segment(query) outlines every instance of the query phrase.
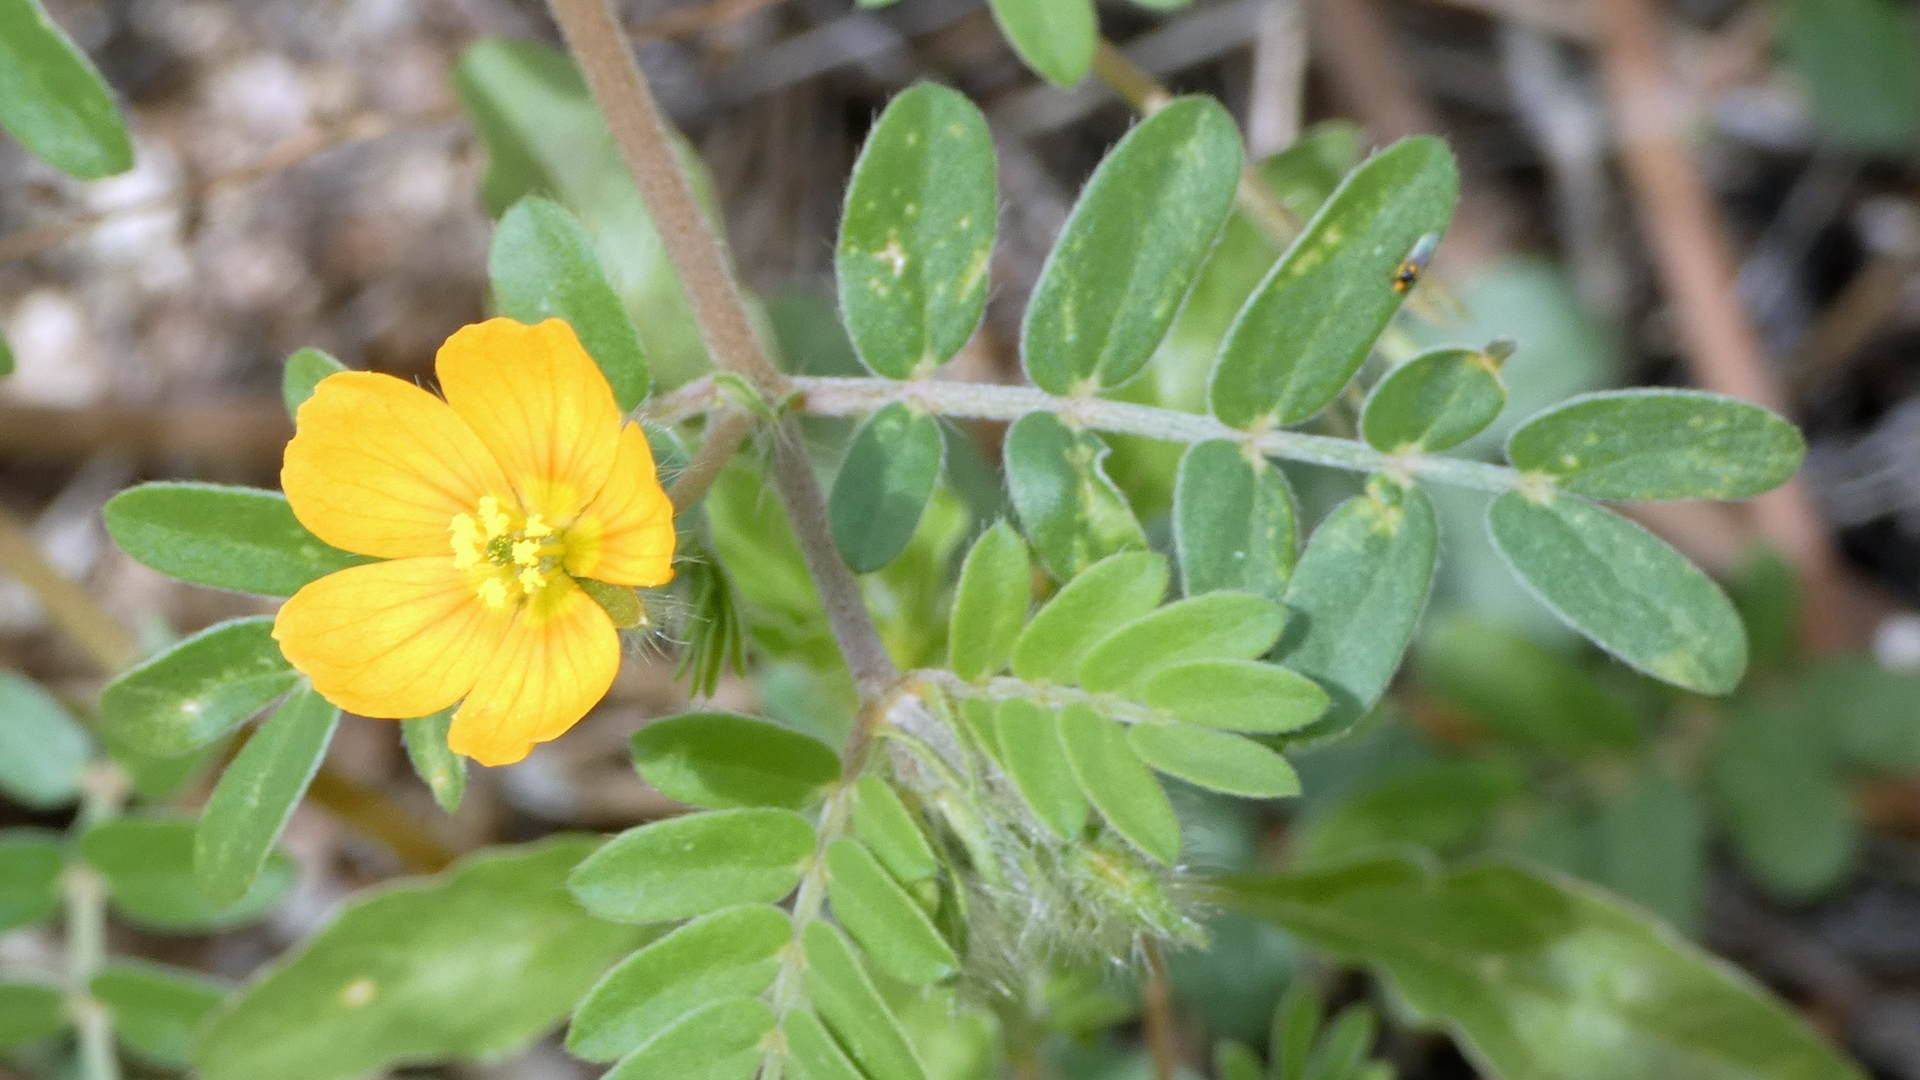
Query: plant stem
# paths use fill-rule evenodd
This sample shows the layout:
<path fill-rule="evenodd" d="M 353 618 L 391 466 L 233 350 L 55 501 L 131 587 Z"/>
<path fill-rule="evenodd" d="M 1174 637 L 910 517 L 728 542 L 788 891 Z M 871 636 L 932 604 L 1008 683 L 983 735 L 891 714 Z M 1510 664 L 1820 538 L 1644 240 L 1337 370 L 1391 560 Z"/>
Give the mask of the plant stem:
<path fill-rule="evenodd" d="M 879 378 L 796 377 L 792 384 L 799 393 L 794 406 L 811 414 L 831 416 L 862 415 L 899 400 L 932 414 L 954 418 L 1012 421 L 1032 411 L 1050 411 L 1081 427 L 1181 443 L 1228 439 L 1269 456 L 1354 471 L 1386 472 L 1494 493 L 1520 488 L 1525 478 L 1514 469 L 1468 459 L 1424 454 L 1388 454 L 1357 441 L 1283 430 L 1247 431 L 1228 427 L 1209 416 L 1105 399 L 1059 397 L 1034 388 L 938 380 L 898 382 Z"/>
<path fill-rule="evenodd" d="M 717 413 L 709 423 L 700 446 L 687 468 L 678 475 L 667 492 L 676 516 L 701 499 L 716 480 L 727 463 L 753 428 L 753 415 L 744 409 L 732 408 Z"/>
<path fill-rule="evenodd" d="M 783 396 L 791 382 L 771 364 L 754 333 L 719 239 L 701 211 L 677 159 L 665 123 L 606 0 L 549 0 L 549 6 L 636 182 L 686 292 L 706 346 L 718 367 L 749 379 L 769 400 Z M 898 678 L 861 597 L 857 581 L 831 545 L 824 499 L 796 426 L 790 418 L 776 429 L 772 466 L 773 478 L 838 645 L 851 670 L 863 701 L 872 701 Z"/>
<path fill-rule="evenodd" d="M 1164 962 L 1157 944 L 1151 937 L 1143 938 L 1142 949 L 1146 963 L 1146 977 L 1143 987 L 1145 1037 L 1153 1065 L 1156 1080 L 1173 1080 L 1175 1065 L 1174 1026 L 1173 1005 Z"/>
<path fill-rule="evenodd" d="M 111 1009 L 90 994 L 90 983 L 106 959 L 106 883 L 99 873 L 76 858 L 68 864 L 63 883 L 69 1005 L 78 1030 L 82 1076 L 87 1080 L 118 1080 L 120 1072 L 113 1034 Z M 89 765 L 82 778 L 83 807 L 74 825 L 75 836 L 119 816 L 128 793 L 128 779 L 118 767 L 105 760 Z"/>

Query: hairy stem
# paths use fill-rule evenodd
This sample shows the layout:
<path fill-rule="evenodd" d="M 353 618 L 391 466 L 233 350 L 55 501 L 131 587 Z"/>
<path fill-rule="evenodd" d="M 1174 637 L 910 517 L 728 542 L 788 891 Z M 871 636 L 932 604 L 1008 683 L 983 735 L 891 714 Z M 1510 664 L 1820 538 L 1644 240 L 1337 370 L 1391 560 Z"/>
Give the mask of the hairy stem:
<path fill-rule="evenodd" d="M 754 416 L 745 409 L 722 410 L 710 421 L 701 444 L 687 468 L 680 473 L 667 492 L 676 516 L 701 499 L 716 480 L 727 463 L 753 429 Z"/>
<path fill-rule="evenodd" d="M 1143 987 L 1144 1019 L 1144 1033 L 1153 1065 L 1156 1080 L 1173 1080 L 1176 1060 L 1173 1006 L 1170 988 L 1164 962 L 1156 942 L 1149 937 L 1143 940 L 1142 949 L 1146 963 L 1146 979 Z"/>
<path fill-rule="evenodd" d="M 685 289 L 706 346 L 718 367 L 748 379 L 768 398 L 779 398 L 791 386 L 788 378 L 772 366 L 754 333 L 719 239 L 701 211 L 676 156 L 665 123 L 606 0 L 548 0 L 552 12 L 660 232 L 665 249 Z M 834 636 L 864 700 L 872 700 L 898 677 L 861 597 L 856 579 L 832 547 L 823 496 L 795 425 L 789 420 L 776 429 L 772 468 L 774 482 L 793 527 Z"/>
<path fill-rule="evenodd" d="M 1184 443 L 1226 438 L 1271 457 L 1361 472 L 1383 472 L 1494 493 L 1523 487 L 1528 479 L 1512 468 L 1462 458 L 1420 454 L 1389 454 L 1358 441 L 1284 430 L 1248 431 L 1231 428 L 1206 415 L 1097 398 L 1059 397 L 1034 388 L 939 380 L 896 381 L 877 378 L 795 377 L 793 407 L 810 414 L 829 416 L 863 415 L 895 401 L 906 402 L 930 414 L 959 419 L 1012 421 L 1032 411 L 1050 411 L 1083 428 Z M 648 413 L 649 418 L 668 424 L 714 407 L 717 399 L 709 382 L 684 386 L 665 411 Z"/>

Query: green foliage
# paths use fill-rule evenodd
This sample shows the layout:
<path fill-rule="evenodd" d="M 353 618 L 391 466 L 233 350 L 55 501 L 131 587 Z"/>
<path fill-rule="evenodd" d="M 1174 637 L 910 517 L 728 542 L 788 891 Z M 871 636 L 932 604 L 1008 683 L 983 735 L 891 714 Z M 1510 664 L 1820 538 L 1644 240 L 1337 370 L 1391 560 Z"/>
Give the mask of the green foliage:
<path fill-rule="evenodd" d="M 819 1017 L 869 1080 L 929 1080 L 925 1068 L 900 1030 L 899 1023 L 844 937 L 825 922 L 808 923 L 800 937 L 805 959 L 805 989 Z"/>
<path fill-rule="evenodd" d="M 520 1047 L 558 1022 L 613 959 L 634 946 L 640 932 L 591 918 L 562 887 L 568 872 L 594 845 L 590 839 L 564 838 L 471 856 L 438 878 L 406 881 L 379 889 L 355 900 L 288 959 L 271 967 L 223 1005 L 198 1032 L 194 1059 L 205 1080 L 332 1080 L 382 1069 L 390 1063 L 447 1057 L 492 1058 Z"/>
<path fill-rule="evenodd" d="M 1920 20 L 1909 6 L 1887 0 L 1780 0 L 1777 32 L 1787 58 L 1809 90 L 1820 133 L 1848 151 L 1896 158 L 1910 151 L 1920 137 Z"/>
<path fill-rule="evenodd" d="M 642 343 L 617 294 L 608 283 L 587 231 L 568 210 L 546 199 L 530 196 L 515 203 L 498 221 L 487 266 L 494 301 L 500 314 L 531 325 L 556 317 L 569 323 L 612 386 L 617 406 L 626 413 L 645 400 L 651 377 Z"/>
<path fill-rule="evenodd" d="M 1393 287 L 1395 270 L 1423 236 L 1445 231 L 1457 193 L 1458 179 L 1451 153 L 1440 140 L 1424 136 L 1403 140 L 1372 157 L 1342 183 L 1248 299 L 1223 342 L 1208 390 L 1213 414 L 1230 426 L 1248 428 L 1270 423 L 1289 424 L 1311 417 L 1333 399 L 1350 379 L 1406 295 Z"/>
<path fill-rule="evenodd" d="M 762 1060 L 762 1042 L 778 1023 L 772 1009 L 755 998 L 736 997 L 712 1002 L 681 1018 L 607 1072 L 607 1080 L 648 1080 L 655 1077 L 673 1076 L 696 1080 L 752 1080 Z"/>
<path fill-rule="evenodd" d="M 1091 802 L 1116 832 L 1152 859 L 1169 866 L 1177 861 L 1181 850 L 1181 826 L 1163 789 L 1130 743 L 1126 729 L 1086 705 L 1075 703 L 1061 711 L 1059 733 L 1072 772 Z"/>
<path fill-rule="evenodd" d="M 986 305 L 989 263 L 998 217 L 994 154 L 985 119 L 965 96 L 936 84 L 921 83 L 894 97 L 872 129 L 849 181 L 836 256 L 836 273 L 846 326 L 861 360 L 874 373 L 897 380 L 925 374 L 955 355 L 972 334 Z"/>
<path fill-rule="evenodd" d="M 15 358 L 11 348 L 4 335 L 0 333 L 0 378 L 5 378 L 14 372 L 16 365 Z"/>
<path fill-rule="evenodd" d="M 347 370 L 343 364 L 324 351 L 314 348 L 304 348 L 290 355 L 284 366 L 282 386 L 282 393 L 289 415 L 297 418 L 299 407 L 312 396 L 319 382 L 330 375 Z"/>
<path fill-rule="evenodd" d="M 73 803 L 78 796 L 80 776 L 93 753 L 93 741 L 67 710 L 30 679 L 0 669 L 0 793 L 28 807 L 51 810 Z"/>
<path fill-rule="evenodd" d="M 895 402 L 880 409 L 863 424 L 853 441 L 834 483 L 828 506 L 829 522 L 835 546 L 849 566 L 859 573 L 877 570 L 893 560 L 908 544 L 933 496 L 941 471 L 943 444 L 938 421 L 904 403 Z"/>
<path fill-rule="evenodd" d="M 191 971 L 148 962 L 120 961 L 106 967 L 89 980 L 88 991 L 112 1010 L 116 1036 L 133 1054 L 166 1068 L 183 1071 L 191 1069 L 194 1030 L 232 989 L 226 984 Z"/>
<path fill-rule="evenodd" d="M 1582 670 L 1524 637 L 1454 619 L 1437 625 L 1425 634 L 1419 653 L 1419 672 L 1427 690 L 1488 728 L 1504 742 L 1569 759 L 1633 748 L 1641 737 L 1636 717 Z"/>
<path fill-rule="evenodd" d="M 283 495 L 271 491 L 195 483 L 163 482 L 143 484 L 120 493 L 109 501 L 103 514 L 109 532 L 123 550 L 140 562 L 163 573 L 197 584 L 272 597 L 286 597 L 319 577 L 373 560 L 331 547 L 300 524 Z"/>
<path fill-rule="evenodd" d="M 1430 589 L 1438 542 L 1432 506 L 1420 488 L 1403 487 L 1376 476 L 1365 493 L 1342 504 L 1313 532 L 1284 598 L 1305 632 L 1281 643 L 1279 655 L 1284 666 L 1315 679 L 1332 700 L 1326 716 L 1304 731 L 1309 738 L 1337 732 L 1352 724 L 1379 700 L 1399 663 L 1424 608 Z"/>
<path fill-rule="evenodd" d="M 567 1050 L 590 1061 L 612 1062 L 648 1043 L 681 1017 L 716 1001 L 757 995 L 769 989 L 779 969 L 781 952 L 793 938 L 793 925 L 785 913 L 765 905 L 744 905 L 719 911 L 687 923 L 640 949 L 611 969 L 583 998 L 574 1013 L 567 1037 Z"/>
<path fill-rule="evenodd" d="M 1035 815 L 1062 840 L 1073 840 L 1084 831 L 1089 811 L 1088 798 L 1070 763 L 1062 737 L 1059 713 L 1030 699 L 1016 698 L 1000 703 L 994 718 L 1000 762 Z"/>
<path fill-rule="evenodd" d="M 1086 655 L 1107 633 L 1152 611 L 1165 595 L 1169 576 L 1164 557 L 1144 552 L 1129 552 L 1107 557 L 1070 581 L 1044 605 L 1016 638 L 1010 655 L 1013 674 L 1028 681 L 1070 683 Z"/>
<path fill-rule="evenodd" d="M 785 809 L 754 808 L 713 811 L 664 820 L 623 832 L 582 861 L 568 879 L 569 888 L 587 908 L 605 919 L 642 923 L 698 916 L 743 902 L 779 901 L 799 883 L 802 867 L 815 850 L 815 831 L 805 817 Z"/>
<path fill-rule="evenodd" d="M 1561 490 L 1591 498 L 1627 501 L 1699 498 L 1731 499 L 1749 497 L 1778 487 L 1797 471 L 1806 447 L 1794 425 L 1769 411 L 1737 399 L 1693 391 L 1637 390 L 1583 395 L 1530 418 L 1510 436 L 1506 453 L 1516 469 L 1548 475 Z"/>
<path fill-rule="evenodd" d="M 0 829 L 0 933 L 48 919 L 58 910 L 60 901 L 60 879 L 66 860 L 56 834 L 34 829 Z"/>
<path fill-rule="evenodd" d="M 1032 568 L 1027 548 L 1014 529 L 1005 522 L 997 522 L 979 537 L 963 562 L 952 605 L 948 642 L 948 666 L 963 679 L 978 680 L 1002 670 L 1007 664 L 1015 642 L 1025 624 L 1032 595 Z"/>
<path fill-rule="evenodd" d="M 686 714 L 655 721 L 631 737 L 635 765 L 648 783 L 667 796 L 695 806 L 719 809 L 749 807 L 783 807 L 802 810 L 818 801 L 825 787 L 840 778 L 839 762 L 833 751 L 816 739 L 761 720 L 733 714 L 715 712 Z"/>
<path fill-rule="evenodd" d="M 1250 660 L 1265 654 L 1278 640 L 1287 617 L 1286 608 L 1260 597 L 1238 592 L 1217 592 L 1172 603 L 1120 626 L 1095 643 L 1079 666 L 1077 683 L 1091 693 L 1117 693 L 1137 700 L 1144 692 L 1149 680 L 1167 668 L 1191 661 L 1222 660 Z"/>
<path fill-rule="evenodd" d="M 202 812 L 195 834 L 193 860 L 195 879 L 207 900 L 221 906 L 238 902 L 247 894 L 269 857 L 280 834 L 322 762 L 340 717 L 340 710 L 307 686 L 301 686 L 255 731 L 222 776 Z"/>
<path fill-rule="evenodd" d="M 1008 42 L 1030 69 L 1058 86 L 1071 87 L 1083 79 L 1091 64 L 1099 34 L 1092 0 L 991 0 L 992 12 Z"/>
<path fill-rule="evenodd" d="M 426 784 L 443 810 L 450 815 L 457 810 L 463 798 L 466 782 L 466 759 L 450 750 L 447 740 L 456 706 L 428 716 L 404 720 L 401 724 L 403 740 L 411 764 L 417 776 Z"/>
<path fill-rule="evenodd" d="M 1758 704 L 1732 709 L 1709 766 L 1710 789 L 1744 866 L 1771 891 L 1789 900 L 1807 900 L 1829 889 L 1856 859 L 1861 842 L 1849 795 L 1830 748 L 1818 726 L 1826 720 L 1820 713 L 1797 715 Z"/>
<path fill-rule="evenodd" d="M 195 876 L 195 824 L 190 820 L 158 816 L 118 818 L 92 827 L 82 835 L 78 852 L 83 860 L 106 879 L 111 906 L 125 919 L 139 925 L 167 931 L 202 931 L 239 925 L 259 918 L 285 895 L 293 882 L 294 868 L 291 858 L 276 850 L 265 855 L 257 874 L 237 899 L 217 902 L 204 895 Z"/>
<path fill-rule="evenodd" d="M 1183 590 L 1190 597 L 1222 589 L 1237 589 L 1277 601 L 1282 599 L 1298 558 L 1297 513 L 1294 494 L 1284 474 L 1263 458 L 1251 457 L 1231 440 L 1217 439 L 1194 443 L 1182 456 L 1174 492 L 1173 527 Z"/>
<path fill-rule="evenodd" d="M 1389 977 L 1397 993 L 1418 1013 L 1445 1022 L 1475 1061 L 1499 1076 L 1609 1080 L 1695 1076 L 1857 1080 L 1862 1074 L 1742 974 L 1591 890 L 1496 863 L 1438 873 L 1402 858 L 1381 858 L 1327 870 L 1233 880 L 1221 888 L 1221 901 L 1280 925 L 1318 948 L 1373 967 Z"/>
<path fill-rule="evenodd" d="M 1202 660 L 1170 666 L 1158 672 L 1145 686 L 1145 703 L 1187 724 L 1244 732 L 1281 733 L 1303 727 L 1321 716 L 1331 703 L 1327 692 L 1309 678 L 1271 664 L 1232 660 Z"/>
<path fill-rule="evenodd" d="M 1376 383 L 1365 402 L 1360 421 L 1361 434 L 1374 448 L 1391 453 L 1426 452 L 1448 449 L 1468 440 L 1489 426 L 1506 406 L 1506 389 L 1499 376 L 1497 359 L 1484 351 L 1460 348 L 1444 348 L 1427 351 L 1399 366 Z"/>
<path fill-rule="evenodd" d="M 57 987 L 46 983 L 21 981 L 0 981 L 0 1050 L 18 1046 L 63 1031 L 68 1025 L 65 994 Z"/>
<path fill-rule="evenodd" d="M 1216 100 L 1199 96 L 1176 99 L 1133 128 L 1097 167 L 1055 244 L 1026 309 L 1021 338 L 1021 356 L 1033 383 L 1054 394 L 1080 394 L 1125 383 L 1137 374 L 1165 336 L 1229 211 L 1241 169 L 1240 137 L 1232 119 Z"/>
<path fill-rule="evenodd" d="M 110 91 L 92 64 L 48 15 L 37 0 L 0 0 L 0 122 L 32 152 L 62 171 L 82 179 L 95 179 L 131 169 L 134 155 L 128 133 Z"/>
<path fill-rule="evenodd" d="M 1725 694 L 1737 684 L 1746 666 L 1744 630 L 1730 602 L 1699 569 L 1642 526 L 1581 499 L 1558 495 L 1538 502 L 1515 490 L 1499 497 L 1488 507 L 1488 527 L 1495 544 L 1519 578 L 1560 618 L 1628 665 L 1673 684 L 1705 694 Z"/>
<path fill-rule="evenodd" d="M 1127 743 L 1143 761 L 1160 772 L 1208 789 L 1247 798 L 1277 798 L 1300 794 L 1300 784 L 1292 767 L 1279 754 L 1251 740 L 1229 732 L 1180 724 L 1136 724 L 1127 731 Z"/>
<path fill-rule="evenodd" d="M 1104 440 L 1094 432 L 1072 430 L 1051 412 L 1031 412 L 1008 428 L 1003 455 L 1012 503 L 1031 544 L 1050 574 L 1062 581 L 1071 580 L 1099 560 L 1123 550 L 1146 547 L 1146 539 L 1127 500 L 1101 464 L 1110 452 Z"/>
<path fill-rule="evenodd" d="M 923 832 L 894 790 L 878 777 L 870 775 L 861 778 L 855 785 L 851 821 L 853 833 L 894 879 L 909 884 L 933 878 L 939 869 L 939 863 Z"/>
<path fill-rule="evenodd" d="M 906 983 L 920 984 L 944 979 L 957 971 L 958 959 L 929 917 L 861 842 L 845 835 L 832 841 L 826 848 L 828 894 L 837 921 L 885 973 Z"/>
<path fill-rule="evenodd" d="M 122 674 L 106 686 L 101 695 L 99 722 L 107 737 L 146 754 L 169 757 L 185 754 L 220 737 L 289 690 L 299 679 L 271 637 L 271 617 L 249 617 L 216 624 Z"/>

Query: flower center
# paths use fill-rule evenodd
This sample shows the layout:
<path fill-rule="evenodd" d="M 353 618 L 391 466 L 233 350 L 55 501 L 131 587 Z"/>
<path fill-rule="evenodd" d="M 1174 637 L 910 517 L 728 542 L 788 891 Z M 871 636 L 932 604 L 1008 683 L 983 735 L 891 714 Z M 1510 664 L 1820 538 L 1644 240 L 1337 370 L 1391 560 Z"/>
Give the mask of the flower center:
<path fill-rule="evenodd" d="M 510 605 L 534 599 L 560 576 L 566 552 L 565 536 L 536 513 L 528 515 L 490 495 L 481 498 L 475 513 L 457 513 L 450 522 L 451 544 L 456 566 L 472 572 L 478 597 L 491 609 L 502 610 Z"/>

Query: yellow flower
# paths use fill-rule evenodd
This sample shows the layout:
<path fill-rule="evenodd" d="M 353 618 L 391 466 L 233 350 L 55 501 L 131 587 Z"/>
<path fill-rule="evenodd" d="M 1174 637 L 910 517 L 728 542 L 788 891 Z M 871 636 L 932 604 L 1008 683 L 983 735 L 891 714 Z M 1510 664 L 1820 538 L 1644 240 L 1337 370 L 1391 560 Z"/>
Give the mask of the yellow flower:
<path fill-rule="evenodd" d="M 582 577 L 625 586 L 657 586 L 672 579 L 673 517 L 641 427 L 622 423 L 609 384 L 566 323 L 552 319 L 533 327 L 495 318 L 457 331 L 440 349 L 435 365 L 445 400 L 391 375 L 347 371 L 326 377 L 298 412 L 298 432 L 286 449 L 281 481 L 296 518 L 319 538 L 339 548 L 386 560 L 330 574 L 305 586 L 282 606 L 273 632 L 290 662 L 331 702 L 353 713 L 380 718 L 422 717 L 461 701 L 448 737 L 451 749 L 488 765 L 511 763 L 574 725 L 608 691 L 620 662 L 619 640 L 609 616 L 576 582 Z"/>

